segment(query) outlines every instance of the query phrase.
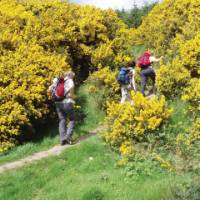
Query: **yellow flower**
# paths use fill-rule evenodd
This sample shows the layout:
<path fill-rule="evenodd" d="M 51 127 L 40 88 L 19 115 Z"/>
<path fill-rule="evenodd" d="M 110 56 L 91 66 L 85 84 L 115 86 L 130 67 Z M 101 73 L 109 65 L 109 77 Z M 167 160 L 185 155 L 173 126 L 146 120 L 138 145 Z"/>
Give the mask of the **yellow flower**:
<path fill-rule="evenodd" d="M 161 123 L 168 119 L 173 110 L 167 107 L 165 100 L 166 99 L 162 96 L 160 99 L 156 98 L 152 100 L 149 100 L 140 93 L 133 93 L 132 98 L 134 103 L 133 105 L 127 104 L 122 104 L 114 102 L 107 102 L 107 115 L 105 120 L 108 126 L 107 132 L 105 136 L 107 143 L 116 148 L 117 147 L 122 155 L 129 154 L 129 147 L 131 147 L 131 142 L 134 142 L 134 138 L 142 137 L 149 133 L 154 131 L 159 127 Z"/>

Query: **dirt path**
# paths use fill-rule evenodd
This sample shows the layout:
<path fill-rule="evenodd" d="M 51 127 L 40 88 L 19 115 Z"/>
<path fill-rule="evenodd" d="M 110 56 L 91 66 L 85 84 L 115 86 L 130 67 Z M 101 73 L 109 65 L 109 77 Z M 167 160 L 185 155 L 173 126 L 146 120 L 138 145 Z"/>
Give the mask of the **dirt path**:
<path fill-rule="evenodd" d="M 0 166 L 0 174 L 9 170 L 11 170 L 19 168 L 25 165 L 44 158 L 54 155 L 58 155 L 64 150 L 68 148 L 76 146 L 80 144 L 81 142 L 81 141 L 85 140 L 90 137 L 95 135 L 103 129 L 102 127 L 99 127 L 86 135 L 82 136 L 76 140 L 75 144 L 73 145 L 68 145 L 60 146 L 62 145 L 57 145 L 48 150 L 39 152 L 22 159 L 15 161 L 11 162 L 1 165 Z"/>

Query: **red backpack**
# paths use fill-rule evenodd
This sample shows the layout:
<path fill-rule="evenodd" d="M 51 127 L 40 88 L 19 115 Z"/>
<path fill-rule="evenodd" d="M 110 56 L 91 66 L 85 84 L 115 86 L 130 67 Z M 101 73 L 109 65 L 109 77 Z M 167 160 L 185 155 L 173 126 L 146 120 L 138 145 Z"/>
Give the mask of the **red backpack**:
<path fill-rule="evenodd" d="M 140 57 L 139 58 L 137 62 L 137 65 L 140 67 L 146 67 L 150 65 L 151 64 L 150 60 L 150 56 L 151 56 L 150 52 L 146 52 Z"/>
<path fill-rule="evenodd" d="M 65 82 L 63 77 L 60 77 L 60 79 L 59 77 L 56 85 L 53 89 L 52 92 L 52 96 L 54 101 L 61 101 L 65 98 L 64 91 L 64 82 Z"/>

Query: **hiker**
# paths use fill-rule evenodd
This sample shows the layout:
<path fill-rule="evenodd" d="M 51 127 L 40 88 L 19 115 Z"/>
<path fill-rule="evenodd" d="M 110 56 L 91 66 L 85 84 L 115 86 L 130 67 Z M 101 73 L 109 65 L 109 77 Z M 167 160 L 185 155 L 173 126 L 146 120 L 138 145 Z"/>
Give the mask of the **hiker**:
<path fill-rule="evenodd" d="M 75 74 L 71 71 L 64 73 L 64 77 L 56 78 L 53 79 L 53 84 L 48 88 L 51 92 L 52 96 L 55 101 L 56 109 L 58 115 L 59 121 L 59 127 L 60 141 L 61 145 L 70 144 L 71 144 L 71 139 L 74 126 L 75 122 L 74 111 L 74 81 L 73 81 Z M 66 121 L 69 117 L 69 121 L 67 127 L 66 125 Z"/>
<path fill-rule="evenodd" d="M 135 63 L 134 61 L 130 61 L 129 63 L 128 61 L 127 67 L 125 67 L 121 68 L 118 77 L 118 82 L 120 83 L 121 87 L 121 101 L 119 102 L 123 103 L 127 101 L 129 101 L 132 105 L 133 103 L 130 92 L 132 91 L 130 90 L 135 90 L 136 92 L 135 77 L 134 79 L 135 73 Z"/>
<path fill-rule="evenodd" d="M 138 66 L 141 67 L 141 92 L 145 97 L 145 89 L 147 80 L 149 77 L 152 81 L 152 88 L 149 93 L 150 94 L 155 94 L 156 92 L 155 81 L 156 75 L 155 71 L 152 66 L 153 61 L 154 62 L 158 62 L 164 57 L 162 56 L 159 58 L 154 57 L 149 51 L 146 51 L 138 60 Z"/>

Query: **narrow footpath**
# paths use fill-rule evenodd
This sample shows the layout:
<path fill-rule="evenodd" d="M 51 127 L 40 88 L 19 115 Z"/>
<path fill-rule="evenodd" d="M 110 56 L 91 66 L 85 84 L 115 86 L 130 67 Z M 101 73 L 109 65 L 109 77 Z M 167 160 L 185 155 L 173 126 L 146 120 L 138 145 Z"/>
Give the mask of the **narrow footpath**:
<path fill-rule="evenodd" d="M 103 127 L 98 127 L 98 128 L 90 132 L 86 135 L 82 136 L 75 141 L 75 144 L 70 145 L 66 145 L 60 146 L 62 145 L 57 145 L 48 150 L 39 152 L 22 159 L 4 164 L 2 165 L 0 165 L 0 174 L 6 172 L 6 171 L 16 169 L 24 166 L 24 165 L 32 163 L 32 162 L 40 160 L 47 157 L 52 156 L 58 155 L 64 150 L 68 148 L 73 147 L 78 145 L 83 141 L 95 135 L 101 131 L 102 131 Z"/>

